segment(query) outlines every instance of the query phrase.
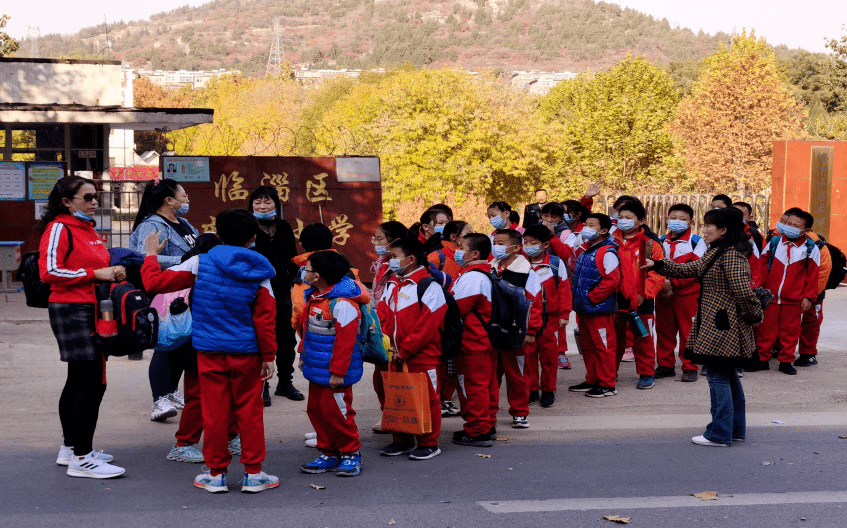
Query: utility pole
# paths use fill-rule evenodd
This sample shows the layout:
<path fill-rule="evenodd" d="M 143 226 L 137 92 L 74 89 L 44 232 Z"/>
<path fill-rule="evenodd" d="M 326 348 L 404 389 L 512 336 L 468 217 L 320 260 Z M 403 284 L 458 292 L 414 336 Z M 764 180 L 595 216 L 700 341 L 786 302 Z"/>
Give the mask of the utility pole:
<path fill-rule="evenodd" d="M 275 17 L 273 24 L 273 36 L 268 59 L 266 71 L 266 75 L 280 76 L 281 72 L 281 64 L 284 57 L 284 49 L 282 45 L 282 32 L 281 17 Z"/>

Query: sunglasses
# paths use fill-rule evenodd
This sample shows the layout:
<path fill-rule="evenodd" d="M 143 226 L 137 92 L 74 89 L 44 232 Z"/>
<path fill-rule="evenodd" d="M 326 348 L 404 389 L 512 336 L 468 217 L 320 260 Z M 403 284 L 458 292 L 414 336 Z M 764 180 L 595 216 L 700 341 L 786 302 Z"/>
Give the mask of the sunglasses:
<path fill-rule="evenodd" d="M 91 202 L 98 201 L 100 197 L 100 193 L 88 193 L 80 197 L 74 197 L 76 198 L 80 198 L 85 202 Z"/>

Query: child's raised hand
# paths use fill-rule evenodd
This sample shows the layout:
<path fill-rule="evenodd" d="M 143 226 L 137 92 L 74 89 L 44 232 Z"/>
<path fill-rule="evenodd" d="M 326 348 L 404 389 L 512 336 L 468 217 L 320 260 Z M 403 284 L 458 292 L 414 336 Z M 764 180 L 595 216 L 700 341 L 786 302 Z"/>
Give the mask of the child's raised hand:
<path fill-rule="evenodd" d="M 149 234 L 145 240 L 145 250 L 146 256 L 155 256 L 159 255 L 164 248 L 167 243 L 167 238 L 166 238 L 160 242 L 159 240 L 160 234 L 157 229 Z"/>
<path fill-rule="evenodd" d="M 586 190 L 584 195 L 588 198 L 592 198 L 600 193 L 601 188 L 600 183 L 594 182 L 589 185 Z"/>

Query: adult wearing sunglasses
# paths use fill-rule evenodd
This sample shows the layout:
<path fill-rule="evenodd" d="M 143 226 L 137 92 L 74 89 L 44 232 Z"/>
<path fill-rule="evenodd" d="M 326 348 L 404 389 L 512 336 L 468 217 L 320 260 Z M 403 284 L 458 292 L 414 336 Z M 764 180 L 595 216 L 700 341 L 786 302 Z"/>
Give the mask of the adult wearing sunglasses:
<path fill-rule="evenodd" d="M 152 232 L 158 232 L 161 240 L 168 240 L 157 258 L 162 270 L 181 263 L 183 255 L 194 247 L 199 233 L 183 216 L 189 212 L 189 198 L 183 187 L 175 180 L 157 178 L 146 185 L 133 226 L 133 232 L 130 238 L 130 249 L 145 255 L 145 240 Z M 155 350 L 148 369 L 153 400 L 151 420 L 160 422 L 177 415 L 177 411 L 184 408 L 185 404 L 183 395 L 179 390 L 179 383 L 188 361 L 194 357 L 192 346 L 188 344 L 171 351 Z"/>
<path fill-rule="evenodd" d="M 51 192 L 39 226 L 41 232 L 39 266 L 42 281 L 51 286 L 48 308 L 50 323 L 58 344 L 61 360 L 68 364 L 67 379 L 59 401 L 59 412 L 64 438 L 56 463 L 68 467 L 67 474 L 74 477 L 109 478 L 121 475 L 125 470 L 110 463 L 113 457 L 100 451 L 94 451 L 92 445 L 101 402 L 106 389 L 105 356 L 94 344 L 96 298 L 94 290 L 94 281 L 112 281 L 125 279 L 126 271 L 122 266 L 109 266 L 110 256 L 94 228 L 93 213 L 99 203 L 94 181 L 76 176 L 67 176 L 58 180 Z"/>

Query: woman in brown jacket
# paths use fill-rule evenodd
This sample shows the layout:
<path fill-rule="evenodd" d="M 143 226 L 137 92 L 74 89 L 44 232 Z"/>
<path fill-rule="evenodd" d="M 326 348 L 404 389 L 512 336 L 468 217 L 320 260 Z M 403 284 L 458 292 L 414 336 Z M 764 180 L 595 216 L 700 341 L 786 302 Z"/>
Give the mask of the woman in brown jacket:
<path fill-rule="evenodd" d="M 759 301 L 751 286 L 752 279 L 748 259 L 751 249 L 748 236 L 744 231 L 742 213 L 734 208 L 709 210 L 704 217 L 703 239 L 710 247 L 700 260 L 682 264 L 665 259 L 660 261 L 647 260 L 646 266 L 667 277 L 682 278 L 697 277 L 701 285 L 698 312 L 684 353 L 686 358 L 697 364 L 706 365 L 710 390 L 712 422 L 706 426 L 705 434 L 691 438 L 697 445 L 728 447 L 734 441 L 743 441 L 746 433 L 745 400 L 743 388 L 735 369 L 745 366 L 756 351 L 753 326 L 760 324 L 763 314 Z"/>

